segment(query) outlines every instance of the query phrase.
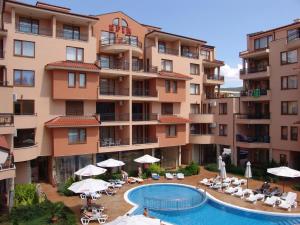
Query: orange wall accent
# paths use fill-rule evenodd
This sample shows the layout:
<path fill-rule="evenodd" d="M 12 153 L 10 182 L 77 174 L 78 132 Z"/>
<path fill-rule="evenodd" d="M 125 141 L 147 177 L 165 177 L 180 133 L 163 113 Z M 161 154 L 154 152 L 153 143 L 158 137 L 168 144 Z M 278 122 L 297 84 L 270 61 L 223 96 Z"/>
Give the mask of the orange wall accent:
<path fill-rule="evenodd" d="M 186 101 L 186 88 L 185 81 L 179 80 L 177 80 L 177 93 L 171 93 L 173 92 L 168 93 L 166 92 L 165 87 L 165 79 L 156 79 L 156 85 L 159 97 L 159 101 L 170 102 L 182 102 Z M 172 79 L 171 81 L 173 81 Z"/>
<path fill-rule="evenodd" d="M 167 125 L 157 125 L 156 130 L 157 137 L 159 140 L 159 146 L 162 147 L 168 147 L 181 145 L 185 145 L 186 143 L 186 125 L 184 124 L 177 124 L 177 136 L 175 137 L 167 137 L 166 134 L 166 129 Z"/>

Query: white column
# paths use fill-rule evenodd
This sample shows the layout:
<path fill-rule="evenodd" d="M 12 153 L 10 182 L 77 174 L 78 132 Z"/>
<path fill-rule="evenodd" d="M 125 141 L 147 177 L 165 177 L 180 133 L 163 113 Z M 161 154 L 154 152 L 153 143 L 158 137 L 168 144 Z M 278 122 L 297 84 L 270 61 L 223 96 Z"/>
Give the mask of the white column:
<path fill-rule="evenodd" d="M 92 26 L 90 22 L 88 25 L 88 40 L 90 40 L 92 36 Z"/>
<path fill-rule="evenodd" d="M 129 53 L 129 96 L 132 96 L 132 51 L 130 48 Z M 129 137 L 130 143 L 128 144 L 132 145 L 132 139 L 133 135 L 131 134 L 133 134 L 132 127 L 132 98 L 130 98 L 129 103 L 129 119 L 130 123 L 128 124 L 130 124 L 129 129 Z"/>
<path fill-rule="evenodd" d="M 181 41 L 179 39 L 178 44 L 178 51 L 180 57 L 181 55 Z"/>
<path fill-rule="evenodd" d="M 152 151 L 152 153 L 151 153 L 154 158 L 155 156 L 155 148 L 153 148 Z"/>
<path fill-rule="evenodd" d="M 12 8 L 11 11 L 11 15 L 12 27 L 14 31 L 16 28 L 16 21 L 15 8 Z"/>
<path fill-rule="evenodd" d="M 181 166 L 182 154 L 181 156 L 182 151 L 181 150 L 181 146 L 179 146 L 178 149 L 178 166 Z"/>
<path fill-rule="evenodd" d="M 273 150 L 271 147 L 269 150 L 269 162 L 271 162 L 273 158 Z M 288 163 L 290 163 L 289 161 Z"/>
<path fill-rule="evenodd" d="M 54 37 L 55 39 L 56 35 L 56 30 L 57 32 L 56 25 L 56 16 L 53 16 L 52 19 L 52 37 Z"/>

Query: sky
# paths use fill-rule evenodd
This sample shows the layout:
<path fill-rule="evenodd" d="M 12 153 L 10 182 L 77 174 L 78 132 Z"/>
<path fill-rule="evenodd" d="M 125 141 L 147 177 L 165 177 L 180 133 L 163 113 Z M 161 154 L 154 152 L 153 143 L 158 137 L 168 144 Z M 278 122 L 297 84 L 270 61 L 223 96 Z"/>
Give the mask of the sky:
<path fill-rule="evenodd" d="M 239 70 L 241 67 L 241 60 L 238 55 L 240 51 L 246 50 L 246 34 L 261 31 L 292 23 L 294 19 L 300 18 L 300 0 L 204 0 L 102 0 L 41 0 L 42 2 L 69 7 L 73 12 L 92 15 L 116 11 L 122 11 L 141 23 L 157 26 L 161 27 L 164 31 L 177 34 L 206 40 L 208 44 L 216 46 L 217 54 L 217 59 L 225 61 L 225 66 L 222 67 L 221 71 L 225 77 L 225 85 L 222 87 L 234 87 L 241 86 L 242 82 L 239 79 Z M 36 0 L 22 0 L 26 3 L 35 4 Z"/>

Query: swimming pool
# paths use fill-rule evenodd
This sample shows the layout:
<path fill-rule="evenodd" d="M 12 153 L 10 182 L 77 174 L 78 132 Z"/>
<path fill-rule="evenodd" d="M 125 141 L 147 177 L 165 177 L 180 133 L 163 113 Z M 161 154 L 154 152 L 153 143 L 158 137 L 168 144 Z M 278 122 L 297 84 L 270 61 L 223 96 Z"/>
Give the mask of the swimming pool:
<path fill-rule="evenodd" d="M 207 194 L 208 197 L 201 192 L 191 186 L 172 184 L 152 184 L 150 185 L 144 185 L 130 190 L 125 193 L 125 198 L 127 201 L 135 206 L 130 213 L 135 214 L 143 214 L 143 206 L 149 206 L 149 214 L 162 220 L 177 225 L 255 225 L 293 225 L 300 224 L 300 214 L 281 215 L 273 213 L 266 213 L 243 209 L 220 202 Z M 151 199 L 155 203 L 151 204 L 147 203 L 147 199 Z M 176 200 L 176 203 L 175 203 L 165 204 L 165 202 Z M 190 202 L 190 204 L 182 204 L 181 201 L 186 202 Z M 166 206 L 168 207 L 165 210 L 161 210 Z"/>

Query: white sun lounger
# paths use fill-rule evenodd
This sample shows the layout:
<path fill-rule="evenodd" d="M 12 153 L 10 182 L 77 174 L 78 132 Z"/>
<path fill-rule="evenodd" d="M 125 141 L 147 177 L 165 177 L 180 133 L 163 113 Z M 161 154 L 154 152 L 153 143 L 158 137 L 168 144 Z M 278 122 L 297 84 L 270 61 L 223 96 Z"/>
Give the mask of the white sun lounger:
<path fill-rule="evenodd" d="M 263 200 L 264 199 L 264 195 L 262 194 L 255 194 L 255 195 L 252 193 L 249 195 L 250 196 L 245 199 L 247 202 L 252 202 L 250 203 L 257 204 L 255 203 L 259 200 Z"/>
<path fill-rule="evenodd" d="M 170 173 L 166 173 L 165 175 L 166 179 L 171 180 L 175 177 Z"/>
<path fill-rule="evenodd" d="M 225 189 L 225 193 L 228 194 L 232 194 L 238 191 L 239 187 L 233 187 L 229 186 L 229 187 Z"/>
<path fill-rule="evenodd" d="M 276 196 L 270 196 L 272 197 L 268 197 L 264 202 L 264 204 L 274 207 L 276 206 L 276 202 L 281 200 L 280 199 L 280 198 Z"/>
<path fill-rule="evenodd" d="M 200 181 L 199 182 L 199 183 L 204 185 L 208 186 L 212 183 L 206 178 L 205 178 Z"/>
<path fill-rule="evenodd" d="M 288 193 L 285 200 L 281 200 L 280 204 L 278 206 L 283 209 L 285 209 L 289 211 L 290 211 L 292 207 L 296 208 L 297 206 L 297 201 L 296 203 L 297 198 L 297 194 L 293 192 L 288 192 Z"/>
<path fill-rule="evenodd" d="M 232 194 L 232 195 L 236 197 L 243 198 L 244 196 L 244 192 L 242 188 L 238 189 L 238 191 Z"/>
<path fill-rule="evenodd" d="M 182 180 L 184 179 L 184 174 L 182 173 L 177 173 L 177 179 Z"/>

